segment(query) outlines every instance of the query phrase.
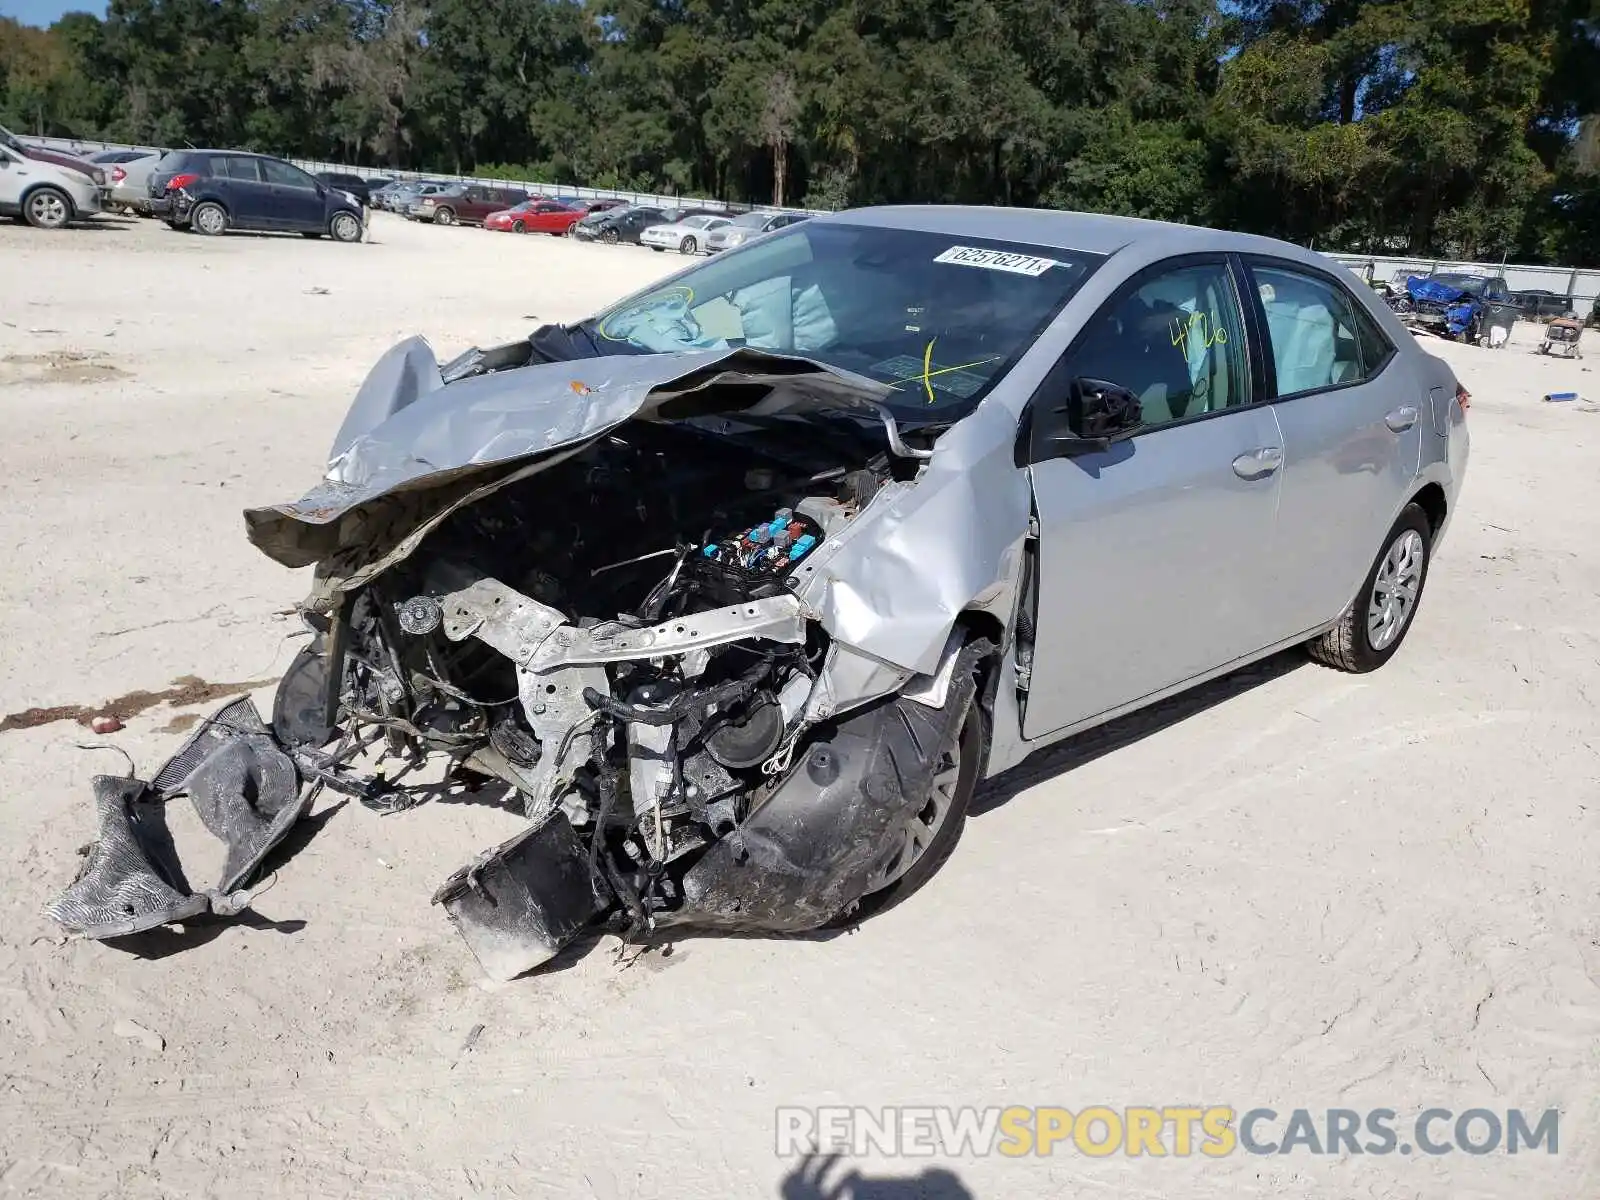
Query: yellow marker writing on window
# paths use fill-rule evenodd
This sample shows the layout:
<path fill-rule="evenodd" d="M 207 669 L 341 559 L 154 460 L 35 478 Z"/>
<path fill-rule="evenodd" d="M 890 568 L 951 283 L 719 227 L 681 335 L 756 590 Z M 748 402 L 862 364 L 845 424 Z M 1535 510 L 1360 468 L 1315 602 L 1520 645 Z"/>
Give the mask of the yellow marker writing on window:
<path fill-rule="evenodd" d="M 1175 318 L 1170 322 L 1169 329 L 1172 346 L 1179 347 L 1184 345 L 1192 331 L 1198 326 L 1201 337 L 1202 348 L 1208 349 L 1218 344 L 1225 344 L 1227 340 L 1225 328 L 1220 327 L 1212 316 L 1204 312 L 1195 312 L 1184 318 Z"/>

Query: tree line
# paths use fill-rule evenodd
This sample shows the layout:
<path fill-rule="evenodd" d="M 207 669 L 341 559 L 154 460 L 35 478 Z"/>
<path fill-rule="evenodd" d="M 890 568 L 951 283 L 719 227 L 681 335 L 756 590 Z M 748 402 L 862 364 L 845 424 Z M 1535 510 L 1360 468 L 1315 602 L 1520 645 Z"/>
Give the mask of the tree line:
<path fill-rule="evenodd" d="M 233 146 L 364 165 L 481 174 L 824 207 L 907 201 L 1031 205 L 1122 213 L 1262 232 L 1322 248 L 1600 266 L 1600 0 L 625 0 L 111 0 L 105 19 L 71 13 L 46 31 L 0 19 L 0 120 L 15 132 L 181 146 Z"/>

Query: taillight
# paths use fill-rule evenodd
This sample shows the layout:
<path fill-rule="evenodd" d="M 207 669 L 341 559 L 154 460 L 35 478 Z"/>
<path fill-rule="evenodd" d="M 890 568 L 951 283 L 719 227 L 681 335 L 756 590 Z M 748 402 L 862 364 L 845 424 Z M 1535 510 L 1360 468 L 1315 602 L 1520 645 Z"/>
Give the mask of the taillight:
<path fill-rule="evenodd" d="M 174 191 L 183 189 L 199 180 L 199 173 L 180 173 L 168 181 L 168 190 Z"/>
<path fill-rule="evenodd" d="M 120 183 L 126 178 L 126 172 L 122 167 L 118 166 L 113 168 L 111 179 L 113 184 Z"/>
<path fill-rule="evenodd" d="M 1471 395 L 1459 381 L 1456 386 L 1456 390 L 1455 394 L 1457 402 L 1464 413 L 1470 408 Z"/>

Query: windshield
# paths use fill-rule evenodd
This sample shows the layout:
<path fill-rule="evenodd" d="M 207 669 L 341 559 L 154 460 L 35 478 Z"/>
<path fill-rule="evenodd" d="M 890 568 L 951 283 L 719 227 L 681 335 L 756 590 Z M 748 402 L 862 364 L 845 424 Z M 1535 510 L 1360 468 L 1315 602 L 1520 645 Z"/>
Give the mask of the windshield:
<path fill-rule="evenodd" d="M 793 226 L 719 256 L 582 324 L 601 355 L 747 347 L 803 356 L 886 383 L 895 391 L 886 402 L 898 415 L 920 420 L 953 420 L 971 409 L 1041 332 L 1103 258 L 1098 256 L 972 237 L 814 221 Z"/>
<path fill-rule="evenodd" d="M 26 149 L 17 138 L 2 126 L 0 126 L 0 143 L 10 149 L 20 153 L 26 154 Z"/>
<path fill-rule="evenodd" d="M 1430 277 L 1435 281 L 1464 292 L 1475 295 L 1481 294 L 1488 280 L 1482 277 L 1452 274 L 1439 274 Z"/>

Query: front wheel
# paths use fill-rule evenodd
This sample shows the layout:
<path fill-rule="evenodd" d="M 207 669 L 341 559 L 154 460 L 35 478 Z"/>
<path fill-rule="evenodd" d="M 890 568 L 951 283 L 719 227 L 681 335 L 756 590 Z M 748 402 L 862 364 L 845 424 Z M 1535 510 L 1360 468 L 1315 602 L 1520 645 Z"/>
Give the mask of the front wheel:
<path fill-rule="evenodd" d="M 679 247 L 680 253 L 688 255 L 695 255 L 698 251 L 698 246 L 695 238 L 691 236 L 686 238 L 681 242 Z"/>
<path fill-rule="evenodd" d="M 329 231 L 335 240 L 342 243 L 351 243 L 358 242 L 362 235 L 362 226 L 360 221 L 352 214 L 348 212 L 339 212 L 332 217 L 329 227 Z"/>
<path fill-rule="evenodd" d="M 988 747 L 988 718 L 978 693 L 984 663 L 994 647 L 981 641 L 964 646 L 953 673 L 945 703 L 966 705 L 962 725 L 950 744 L 939 752 L 931 787 L 923 805 L 909 815 L 894 836 L 868 880 L 861 900 L 832 924 L 854 924 L 881 913 L 903 901 L 927 883 L 952 855 L 960 838 Z"/>
<path fill-rule="evenodd" d="M 55 188 L 46 186 L 38 188 L 30 193 L 24 205 L 24 218 L 28 224 L 36 228 L 51 230 L 63 228 L 70 220 L 72 213 L 72 203 L 65 193 Z"/>
<path fill-rule="evenodd" d="M 603 243 L 615 245 L 619 242 L 619 235 L 617 230 L 608 228 L 601 232 L 600 239 Z"/>
<path fill-rule="evenodd" d="M 445 208 L 439 208 L 435 210 L 433 219 L 435 224 L 439 225 L 448 226 L 454 224 L 455 220 L 455 215 L 452 209 Z"/>
<path fill-rule="evenodd" d="M 650 248 L 656 252 L 665 252 L 665 247 L 656 246 L 652 245 Z"/>
<path fill-rule="evenodd" d="M 1406 506 L 1393 526 L 1356 599 L 1335 626 L 1308 644 L 1312 657 L 1330 667 L 1354 673 L 1367 673 L 1383 665 L 1394 655 L 1407 634 L 1421 599 L 1431 559 L 1432 526 L 1424 510 L 1415 503 Z"/>
<path fill-rule="evenodd" d="M 512 223 L 512 231 L 515 233 L 521 234 L 526 232 L 526 224 L 522 221 L 519 220 Z"/>
<path fill-rule="evenodd" d="M 195 208 L 191 214 L 190 223 L 192 228 L 206 236 L 219 236 L 227 230 L 228 218 L 226 212 L 220 205 L 213 202 L 203 202 Z"/>

